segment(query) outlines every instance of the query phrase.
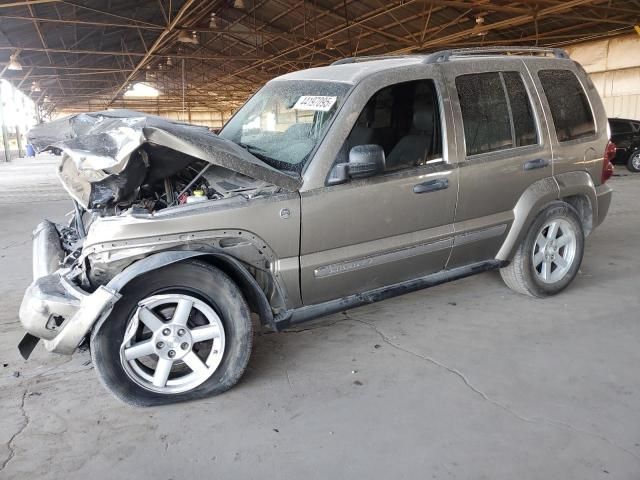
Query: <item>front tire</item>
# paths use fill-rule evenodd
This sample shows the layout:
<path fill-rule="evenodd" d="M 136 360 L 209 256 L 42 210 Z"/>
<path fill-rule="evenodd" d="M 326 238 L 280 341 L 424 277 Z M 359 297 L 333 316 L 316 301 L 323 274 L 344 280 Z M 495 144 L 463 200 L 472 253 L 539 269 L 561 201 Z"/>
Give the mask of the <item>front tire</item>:
<path fill-rule="evenodd" d="M 247 366 L 251 352 L 253 331 L 248 306 L 238 287 L 220 270 L 202 261 L 193 260 L 167 266 L 136 278 L 123 289 L 122 296 L 107 319 L 91 333 L 91 352 L 94 365 L 101 381 L 119 400 L 135 406 L 152 406 L 184 401 L 220 394 L 236 384 Z"/>
<path fill-rule="evenodd" d="M 640 172 L 640 150 L 636 150 L 636 151 L 632 153 L 629 157 L 627 161 L 627 165 L 626 165 L 628 170 L 635 173 Z"/>
<path fill-rule="evenodd" d="M 557 202 L 543 210 L 534 221 L 515 254 L 510 264 L 499 271 L 507 286 L 516 292 L 535 297 L 545 297 L 554 295 L 565 289 L 572 282 L 580 267 L 584 250 L 584 234 L 582 224 L 575 208 L 565 202 Z"/>

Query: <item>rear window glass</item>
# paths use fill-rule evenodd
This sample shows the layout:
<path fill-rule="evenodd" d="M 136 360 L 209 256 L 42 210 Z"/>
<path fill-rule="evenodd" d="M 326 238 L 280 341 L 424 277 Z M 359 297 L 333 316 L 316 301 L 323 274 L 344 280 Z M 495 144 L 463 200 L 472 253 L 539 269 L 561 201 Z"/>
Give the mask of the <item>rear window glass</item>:
<path fill-rule="evenodd" d="M 464 127 L 466 151 L 467 155 L 472 155 L 513 147 L 508 107 L 499 73 L 483 73 L 479 74 L 462 75 L 456 78 L 456 83 L 462 114 Z"/>
<path fill-rule="evenodd" d="M 574 73 L 568 70 L 540 70 L 538 74 L 549 104 L 557 136 L 559 142 L 567 141 L 594 134 L 595 126 L 593 115 L 585 92 Z"/>
<path fill-rule="evenodd" d="M 534 116 L 527 92 L 519 73 L 515 72 L 503 72 L 503 77 L 507 93 L 507 98 L 510 104 L 513 121 L 515 137 L 515 146 L 519 147 L 538 143 Z"/>
<path fill-rule="evenodd" d="M 492 72 L 488 73 L 461 75 L 456 78 L 456 84 L 463 120 L 466 150 L 468 156 L 510 148 L 530 145 L 538 143 L 538 137 L 530 101 L 519 72 Z"/>

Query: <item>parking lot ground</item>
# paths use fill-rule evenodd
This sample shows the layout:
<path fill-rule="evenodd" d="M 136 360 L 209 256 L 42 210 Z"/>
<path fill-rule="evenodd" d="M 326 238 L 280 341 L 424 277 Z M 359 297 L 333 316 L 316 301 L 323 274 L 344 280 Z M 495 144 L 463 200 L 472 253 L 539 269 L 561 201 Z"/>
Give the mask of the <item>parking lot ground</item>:
<path fill-rule="evenodd" d="M 236 387 L 220 397 L 159 408 L 133 409 L 118 402 L 99 385 L 86 352 L 67 357 L 49 354 L 39 345 L 30 361 L 22 361 L 15 346 L 23 334 L 16 316 L 23 292 L 31 278 L 30 231 L 44 216 L 60 222 L 71 206 L 54 177 L 55 159 L 43 158 L 0 165 L 0 454 L 0 479 L 183 479 L 187 478 L 282 479 L 564 479 L 640 479 L 640 255 L 640 175 L 615 176 L 611 181 L 615 194 L 610 214 L 604 224 L 589 237 L 581 271 L 569 290 L 553 298 L 538 301 L 508 291 L 496 271 L 334 315 L 280 334 L 258 333 L 248 371 Z"/>

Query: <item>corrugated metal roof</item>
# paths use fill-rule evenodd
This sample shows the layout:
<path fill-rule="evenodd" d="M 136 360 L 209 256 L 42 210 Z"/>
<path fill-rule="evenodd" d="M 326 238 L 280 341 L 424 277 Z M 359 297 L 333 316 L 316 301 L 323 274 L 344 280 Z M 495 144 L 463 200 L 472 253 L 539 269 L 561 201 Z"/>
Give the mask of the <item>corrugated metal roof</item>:
<path fill-rule="evenodd" d="M 26 0 L 0 6 L 0 63 L 6 67 L 11 54 L 17 53 L 23 71 L 4 70 L 1 75 L 28 93 L 33 87 L 32 97 L 48 108 L 81 110 L 117 107 L 137 108 L 157 113 L 166 108 L 233 110 L 267 80 L 289 72 L 331 63 L 342 57 L 351 56 L 429 52 L 446 48 L 485 45 L 562 45 L 591 37 L 608 36 L 631 31 L 640 14 L 640 2 L 636 0 L 523 0 L 519 1 L 451 0 L 240 0 L 109 0 Z M 122 95 L 131 83 L 145 80 L 163 92 L 157 99 L 122 100 Z M 347 78 L 356 68 L 374 68 L 361 66 L 343 69 Z"/>

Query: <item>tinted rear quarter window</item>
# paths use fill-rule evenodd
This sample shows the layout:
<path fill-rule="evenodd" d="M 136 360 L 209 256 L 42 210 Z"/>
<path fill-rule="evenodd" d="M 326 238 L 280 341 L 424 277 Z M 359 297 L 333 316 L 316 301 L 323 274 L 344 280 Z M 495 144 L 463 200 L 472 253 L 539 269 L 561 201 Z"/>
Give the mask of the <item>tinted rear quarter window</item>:
<path fill-rule="evenodd" d="M 519 72 L 491 72 L 486 73 L 461 75 L 456 78 L 456 86 L 462 114 L 465 137 L 466 152 L 468 156 L 516 147 L 526 146 L 539 143 L 531 103 Z"/>
<path fill-rule="evenodd" d="M 586 95 L 582 86 L 573 72 L 566 70 L 540 70 L 538 75 L 549 104 L 559 143 L 595 134 L 595 125 L 593 115 Z"/>

